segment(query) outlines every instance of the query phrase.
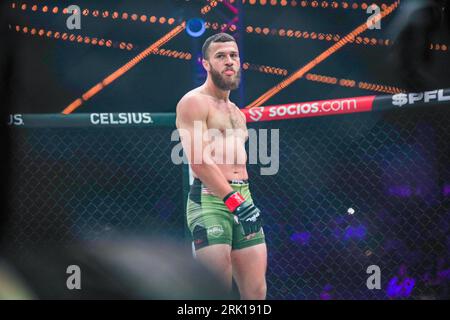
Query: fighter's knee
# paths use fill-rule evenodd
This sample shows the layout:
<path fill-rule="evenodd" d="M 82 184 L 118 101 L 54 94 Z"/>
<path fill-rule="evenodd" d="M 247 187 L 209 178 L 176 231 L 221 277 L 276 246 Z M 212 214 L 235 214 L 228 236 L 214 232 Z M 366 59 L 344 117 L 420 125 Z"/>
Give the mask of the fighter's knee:
<path fill-rule="evenodd" d="M 263 284 L 255 289 L 254 294 L 254 299 L 257 300 L 262 300 L 266 299 L 267 288 L 266 284 Z"/>
<path fill-rule="evenodd" d="M 262 300 L 266 299 L 267 289 L 266 282 L 255 285 L 250 286 L 241 291 L 241 299 L 246 300 Z"/>

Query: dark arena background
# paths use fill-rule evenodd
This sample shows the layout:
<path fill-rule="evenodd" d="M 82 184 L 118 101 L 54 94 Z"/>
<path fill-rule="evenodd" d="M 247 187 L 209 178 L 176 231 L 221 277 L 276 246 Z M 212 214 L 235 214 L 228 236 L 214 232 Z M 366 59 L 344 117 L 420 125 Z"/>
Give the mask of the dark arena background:
<path fill-rule="evenodd" d="M 172 161 L 180 141 L 174 138 L 176 105 L 185 93 L 203 83 L 207 75 L 201 63 L 201 47 L 207 36 L 223 31 L 234 36 L 239 47 L 242 71 L 240 88 L 231 92 L 230 99 L 246 114 L 248 127 L 268 142 L 269 154 L 248 165 L 252 196 L 262 213 L 268 253 L 267 298 L 275 300 L 325 300 L 450 299 L 450 37 L 449 0 L 330 1 L 273 0 L 61 1 L 1 1 L 0 85 L 3 122 L 3 205 L 1 215 L 0 297 L 58 299 L 90 298 L 215 299 L 222 294 L 210 286 L 206 271 L 191 258 L 191 237 L 186 225 L 185 207 L 191 179 L 188 165 Z M 79 265 L 83 271 L 83 290 L 67 290 L 68 265 Z M 374 269 L 381 274 L 380 287 L 368 287 Z M 272 164 L 276 152 L 279 159 L 276 172 L 263 174 Z"/>

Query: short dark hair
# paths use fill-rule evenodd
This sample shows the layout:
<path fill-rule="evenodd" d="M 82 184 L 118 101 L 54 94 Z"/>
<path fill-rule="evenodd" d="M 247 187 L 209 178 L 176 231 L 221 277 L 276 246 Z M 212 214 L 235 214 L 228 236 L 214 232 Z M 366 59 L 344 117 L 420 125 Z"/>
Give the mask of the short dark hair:
<path fill-rule="evenodd" d="M 213 43 L 236 42 L 235 38 L 232 36 L 226 33 L 218 33 L 207 38 L 204 43 L 202 49 L 202 57 L 207 60 L 209 58 L 208 55 L 208 50 L 212 42 Z"/>

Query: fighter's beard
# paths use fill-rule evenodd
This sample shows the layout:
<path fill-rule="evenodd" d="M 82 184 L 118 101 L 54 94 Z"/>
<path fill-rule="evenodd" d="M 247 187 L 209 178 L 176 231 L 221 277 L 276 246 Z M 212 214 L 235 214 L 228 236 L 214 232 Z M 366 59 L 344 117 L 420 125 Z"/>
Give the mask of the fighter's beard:
<path fill-rule="evenodd" d="M 212 68 L 211 68 L 210 72 L 213 83 L 220 89 L 225 91 L 237 89 L 239 87 L 241 75 L 241 70 L 239 69 L 234 79 L 230 81 L 227 81 L 223 75 L 219 72 Z"/>

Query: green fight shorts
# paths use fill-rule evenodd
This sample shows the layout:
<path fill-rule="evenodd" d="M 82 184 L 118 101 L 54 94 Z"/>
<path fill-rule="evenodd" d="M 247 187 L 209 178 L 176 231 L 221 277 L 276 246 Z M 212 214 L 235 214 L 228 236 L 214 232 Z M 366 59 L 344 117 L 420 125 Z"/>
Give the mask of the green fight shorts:
<path fill-rule="evenodd" d="M 215 244 L 229 244 L 233 249 L 241 249 L 263 243 L 265 242 L 264 232 L 262 228 L 252 239 L 245 239 L 243 228 L 237 221 L 237 217 L 230 212 L 221 199 L 214 195 L 203 185 L 199 179 L 194 179 L 189 192 L 186 212 L 187 224 L 191 234 L 195 249 L 196 250 Z M 252 202 L 248 181 L 244 180 L 230 181 L 231 187 L 242 194 L 245 199 Z"/>

